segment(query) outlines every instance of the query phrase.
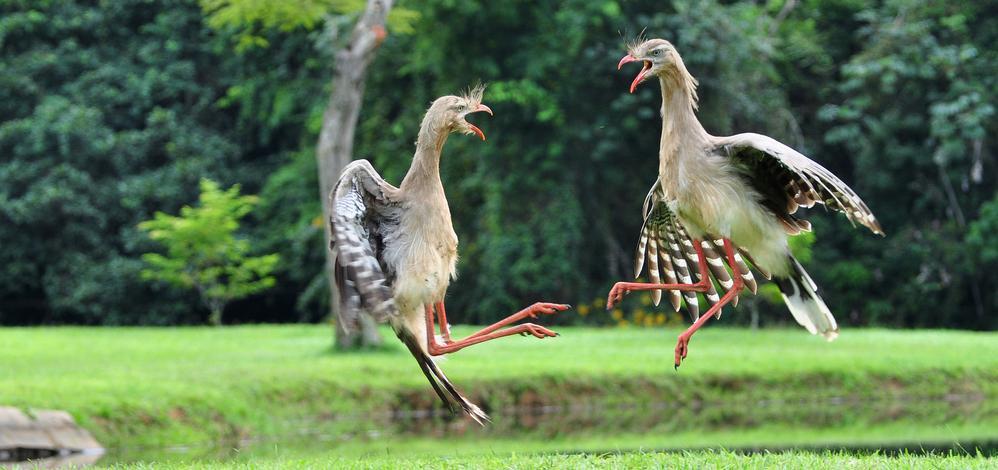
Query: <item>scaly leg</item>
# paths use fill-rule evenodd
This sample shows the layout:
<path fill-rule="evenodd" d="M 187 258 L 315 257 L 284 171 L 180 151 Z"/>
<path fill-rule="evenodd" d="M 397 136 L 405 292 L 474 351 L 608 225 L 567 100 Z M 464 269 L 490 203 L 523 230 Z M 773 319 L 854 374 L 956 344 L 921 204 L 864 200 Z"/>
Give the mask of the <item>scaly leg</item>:
<path fill-rule="evenodd" d="M 693 334 L 721 309 L 726 304 L 736 297 L 742 289 L 744 284 L 742 278 L 737 271 L 734 253 L 734 245 L 730 240 L 724 239 L 724 247 L 729 264 L 733 271 L 733 285 L 721 298 L 716 304 L 712 306 L 685 331 L 679 336 L 675 352 L 675 367 L 678 368 L 687 355 L 688 351 L 688 344 Z"/>
<path fill-rule="evenodd" d="M 558 334 L 537 324 L 527 323 L 499 330 L 512 323 L 528 317 L 535 318 L 539 314 L 553 314 L 559 311 L 567 310 L 570 306 L 561 304 L 541 303 L 536 303 L 461 340 L 453 341 L 449 340 L 449 328 L 446 334 L 443 345 L 437 343 L 434 333 L 434 307 L 428 304 L 425 307 L 425 312 L 428 348 L 428 352 L 432 355 L 438 355 L 451 353 L 472 345 L 498 338 L 516 334 L 530 334 L 538 338 L 553 337 Z M 443 312 L 443 303 L 439 301 L 438 306 Z"/>
<path fill-rule="evenodd" d="M 620 282 L 616 283 L 609 293 L 607 301 L 607 310 L 611 310 L 616 303 L 620 302 L 625 295 L 633 291 L 656 290 L 669 290 L 686 291 L 705 292 L 709 290 L 711 281 L 708 275 L 706 259 L 699 241 L 694 240 L 694 246 L 698 256 L 698 265 L 700 280 L 698 283 L 690 284 L 660 284 L 652 283 Z"/>
<path fill-rule="evenodd" d="M 439 324 L 441 335 L 445 343 L 449 343 L 451 342 L 449 326 L 446 316 L 446 312 L 445 309 L 443 301 L 436 303 L 436 308 L 439 314 Z"/>
<path fill-rule="evenodd" d="M 512 315 L 470 335 L 468 339 L 491 333 L 502 327 L 509 325 L 517 321 L 527 318 L 537 318 L 537 314 L 554 314 L 560 311 L 567 310 L 571 306 L 564 304 L 560 304 L 544 303 L 538 302 Z"/>

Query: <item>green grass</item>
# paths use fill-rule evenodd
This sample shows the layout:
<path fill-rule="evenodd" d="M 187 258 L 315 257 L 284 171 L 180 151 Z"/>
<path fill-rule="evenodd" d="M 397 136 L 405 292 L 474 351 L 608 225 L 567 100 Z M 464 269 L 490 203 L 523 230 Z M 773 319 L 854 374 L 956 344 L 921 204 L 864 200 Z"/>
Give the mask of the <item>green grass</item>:
<path fill-rule="evenodd" d="M 428 460 L 433 459 L 471 460 L 481 456 L 543 455 L 573 453 L 600 454 L 624 454 L 638 452 L 654 452 L 703 451 L 725 449 L 754 449 L 812 451 L 818 452 L 827 449 L 864 453 L 879 449 L 904 448 L 940 452 L 955 448 L 958 453 L 974 455 L 981 444 L 986 455 L 994 455 L 994 441 L 998 420 L 970 421 L 958 416 L 953 423 L 925 423 L 904 419 L 896 422 L 880 423 L 875 420 L 838 424 L 826 429 L 803 424 L 787 425 L 783 423 L 746 429 L 668 429 L 668 427 L 607 433 L 594 429 L 562 434 L 525 430 L 520 434 L 508 436 L 465 430 L 442 434 L 439 429 L 422 429 L 424 436 L 400 435 L 374 438 L 310 435 L 258 442 L 235 449 L 212 447 L 188 449 L 181 453 L 167 452 L 112 453 L 104 462 L 149 462 L 180 464 L 191 462 L 257 463 L 288 460 L 322 462 L 334 457 L 347 461 L 365 462 L 398 459 Z"/>
<path fill-rule="evenodd" d="M 262 468 L 287 469 L 366 469 L 370 468 L 481 469 L 597 469 L 671 468 L 690 469 L 715 468 L 799 468 L 804 469 L 827 468 L 870 469 L 921 468 L 946 469 L 992 469 L 998 466 L 998 459 L 966 455 L 921 455 L 903 454 L 895 456 L 878 455 L 858 455 L 828 452 L 787 452 L 744 455 L 723 451 L 699 451 L 676 453 L 577 454 L 490 456 L 476 456 L 453 458 L 425 457 L 378 457 L 362 460 L 343 458 L 308 459 L 284 458 L 267 459 L 250 463 L 236 462 L 181 464 L 170 467 L 177 468 L 222 469 L 251 469 Z M 135 468 L 160 468 L 160 465 L 148 466 L 139 465 Z"/>
<path fill-rule="evenodd" d="M 560 328 L 561 337 L 543 340 L 513 337 L 469 348 L 450 357 L 443 365 L 450 378 L 471 396 L 496 410 L 525 404 L 621 410 L 613 413 L 635 415 L 600 423 L 622 438 L 575 433 L 570 439 L 554 438 L 576 429 L 525 428 L 521 421 L 499 417 L 485 433 L 497 452 L 524 448 L 524 442 L 508 435 L 536 438 L 531 451 L 552 451 L 578 444 L 580 449 L 712 445 L 697 435 L 697 427 L 714 426 L 719 433 L 729 421 L 753 421 L 757 436 L 737 443 L 784 442 L 791 434 L 799 442 L 822 442 L 867 433 L 871 439 L 912 432 L 912 438 L 927 439 L 929 431 L 948 425 L 947 439 L 991 437 L 996 414 L 990 405 L 998 389 L 998 334 L 946 331 L 847 330 L 832 344 L 798 330 L 749 330 L 708 328 L 693 337 L 690 356 L 677 373 L 671 360 L 677 330 Z M 67 409 L 109 447 L 127 449 L 136 446 L 214 442 L 225 439 L 280 435 L 317 421 L 328 434 L 355 429 L 370 416 L 382 416 L 372 427 L 392 428 L 385 416 L 393 411 L 437 406 L 433 395 L 411 357 L 386 334 L 391 346 L 382 351 L 344 354 L 331 353 L 329 327 L 295 325 L 206 328 L 0 328 L 0 404 L 31 408 Z M 972 410 L 953 419 L 954 405 L 916 410 L 929 425 L 878 423 L 862 414 L 843 420 L 855 408 L 847 404 L 826 412 L 782 406 L 756 409 L 759 402 L 798 403 L 845 397 L 858 403 L 885 399 L 940 398 L 950 396 L 970 400 Z M 641 426 L 649 403 L 669 404 L 659 415 L 678 416 L 678 421 Z M 832 435 L 792 423 L 835 420 Z M 774 409 L 791 417 L 772 417 L 777 426 L 769 429 L 754 422 Z M 376 441 L 352 446 L 358 456 L 373 452 L 385 443 Z M 411 449 L 433 449 L 439 441 L 408 439 Z M 456 447 L 481 448 L 480 440 L 457 440 Z M 662 435 L 681 436 L 663 444 Z M 587 423 L 599 418 L 583 416 L 578 420 Z M 456 335 L 466 334 L 471 328 L 457 328 Z M 690 416 L 689 408 L 703 409 Z"/>

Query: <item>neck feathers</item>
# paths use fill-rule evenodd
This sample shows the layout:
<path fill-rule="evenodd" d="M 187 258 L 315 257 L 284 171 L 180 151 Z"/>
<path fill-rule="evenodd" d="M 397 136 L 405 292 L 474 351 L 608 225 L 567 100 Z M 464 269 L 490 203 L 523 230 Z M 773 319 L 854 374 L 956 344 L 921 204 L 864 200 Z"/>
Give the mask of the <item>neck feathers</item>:
<path fill-rule="evenodd" d="M 689 72 L 679 54 L 673 54 L 673 63 L 674 67 L 669 67 L 659 75 L 663 90 L 663 96 L 665 96 L 667 88 L 670 93 L 680 94 L 685 99 L 685 103 L 682 103 L 692 111 L 698 110 L 698 98 L 697 91 L 698 81 Z"/>
<path fill-rule="evenodd" d="M 425 115 L 420 128 L 416 144 L 416 149 L 411 166 L 400 187 L 403 190 L 417 190 L 425 188 L 442 188 L 439 172 L 439 162 L 442 149 L 449 135 L 449 131 L 446 127 L 444 113 L 432 108 Z"/>
<path fill-rule="evenodd" d="M 663 102 L 661 111 L 663 122 L 660 150 L 660 174 L 665 176 L 662 181 L 676 183 L 682 175 L 676 174 L 687 160 L 696 159 L 702 154 L 698 151 L 709 141 L 709 136 L 697 118 L 695 112 L 697 108 L 697 81 L 687 70 L 681 59 L 676 57 L 676 67 L 659 74 Z"/>
<path fill-rule="evenodd" d="M 431 108 L 425 115 L 421 124 L 416 144 L 417 150 L 422 149 L 431 149 L 436 151 L 438 157 L 449 132 L 446 128 L 446 118 L 445 113 L 437 109 Z"/>

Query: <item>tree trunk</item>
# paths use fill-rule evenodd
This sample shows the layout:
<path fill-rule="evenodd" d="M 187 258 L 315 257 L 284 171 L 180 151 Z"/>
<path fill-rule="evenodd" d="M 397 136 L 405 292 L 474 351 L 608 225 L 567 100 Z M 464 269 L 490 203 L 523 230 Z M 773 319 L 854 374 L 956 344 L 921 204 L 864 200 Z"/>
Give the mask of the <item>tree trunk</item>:
<path fill-rule="evenodd" d="M 362 101 L 367 68 L 373 59 L 376 51 L 386 36 L 385 24 L 388 13 L 394 0 L 368 0 L 366 7 L 358 21 L 346 46 L 335 54 L 335 69 L 331 84 L 332 90 L 325 112 L 316 153 L 319 175 L 321 200 L 325 219 L 330 212 L 329 194 L 333 188 L 343 167 L 352 160 L 354 133 Z M 335 330 L 336 347 L 349 348 L 358 345 L 375 345 L 381 343 L 381 338 L 375 327 L 375 322 L 364 314 L 359 331 L 349 335 L 337 326 Z M 335 259 L 332 252 L 326 248 L 326 271 L 329 283 L 331 313 L 339 307 L 334 277 Z M 328 223 L 324 223 L 327 248 L 331 245 L 331 234 Z M 359 333 L 360 339 L 353 337 Z"/>
<path fill-rule="evenodd" d="M 223 303 L 215 301 L 211 301 L 209 304 L 210 313 L 208 321 L 211 326 L 218 327 L 222 325 L 222 316 L 224 307 Z"/>
<path fill-rule="evenodd" d="M 359 327 L 349 332 L 343 330 L 341 325 L 337 322 L 335 324 L 335 347 L 340 350 L 355 349 L 365 347 L 377 346 L 382 344 L 382 339 L 377 329 L 377 325 L 374 319 L 368 315 L 361 315 L 359 318 Z"/>

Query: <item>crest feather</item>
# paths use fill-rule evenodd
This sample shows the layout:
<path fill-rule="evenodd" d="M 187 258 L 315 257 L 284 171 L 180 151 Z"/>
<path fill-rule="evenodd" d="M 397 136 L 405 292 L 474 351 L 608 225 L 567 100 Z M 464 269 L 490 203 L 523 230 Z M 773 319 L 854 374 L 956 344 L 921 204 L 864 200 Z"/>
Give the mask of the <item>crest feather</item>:
<path fill-rule="evenodd" d="M 637 52 L 640 45 L 641 45 L 648 40 L 645 36 L 646 27 L 641 32 L 636 35 L 633 39 L 625 41 L 625 45 L 626 49 L 630 55 L 635 55 Z"/>
<path fill-rule="evenodd" d="M 482 83 L 479 83 L 470 87 L 463 93 L 462 93 L 461 97 L 466 100 L 473 105 L 481 104 L 486 85 Z"/>

